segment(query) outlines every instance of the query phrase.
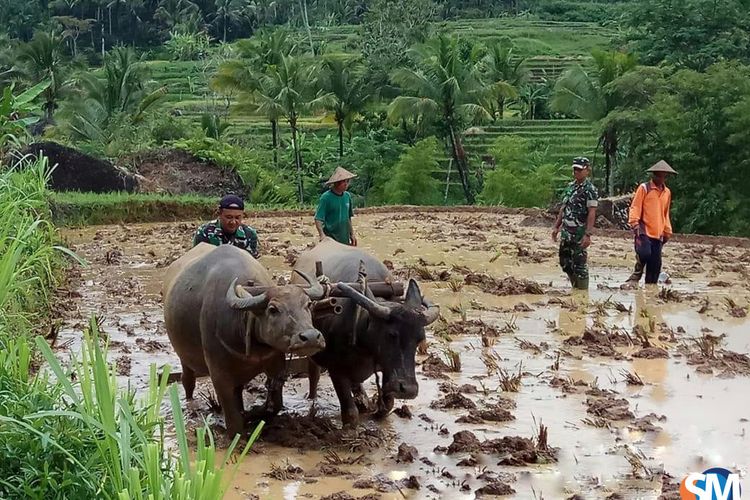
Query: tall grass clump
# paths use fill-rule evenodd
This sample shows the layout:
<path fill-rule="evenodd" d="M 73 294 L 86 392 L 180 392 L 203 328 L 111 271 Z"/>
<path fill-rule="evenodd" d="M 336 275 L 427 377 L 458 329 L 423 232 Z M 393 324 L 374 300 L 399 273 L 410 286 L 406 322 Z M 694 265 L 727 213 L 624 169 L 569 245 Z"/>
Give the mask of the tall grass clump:
<path fill-rule="evenodd" d="M 138 394 L 118 387 L 114 368 L 107 363 L 107 347 L 100 344 L 102 336 L 94 319 L 84 333 L 80 357 L 64 368 L 42 336 L 31 339 L 48 312 L 54 288 L 68 251 L 54 245 L 55 229 L 49 221 L 48 194 L 45 188 L 49 172 L 46 159 L 29 161 L 21 171 L 0 171 L 0 498 L 48 499 L 67 498 L 101 498 L 122 500 L 195 499 L 221 499 L 226 491 L 238 465 L 230 467 L 229 460 L 244 457 L 260 431 L 260 425 L 242 450 L 238 450 L 239 437 L 232 442 L 223 460 L 218 459 L 211 432 L 206 425 L 197 431 L 197 450 L 191 454 L 176 385 L 167 386 L 168 370 L 159 377 L 152 365 L 148 388 Z M 170 398 L 173 417 L 175 452 L 169 450 L 165 420 L 160 411 L 165 396 Z"/>

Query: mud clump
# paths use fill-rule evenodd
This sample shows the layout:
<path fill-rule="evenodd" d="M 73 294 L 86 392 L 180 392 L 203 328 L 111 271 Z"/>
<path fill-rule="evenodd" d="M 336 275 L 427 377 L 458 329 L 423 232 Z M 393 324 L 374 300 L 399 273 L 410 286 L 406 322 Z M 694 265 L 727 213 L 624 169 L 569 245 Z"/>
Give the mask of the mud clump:
<path fill-rule="evenodd" d="M 341 449 L 347 449 L 351 451 L 372 450 L 383 446 L 390 437 L 381 429 L 373 424 L 359 427 L 353 430 L 339 428 L 332 419 L 318 416 L 304 416 L 293 414 L 283 414 L 275 417 L 266 424 L 259 440 L 263 442 L 275 444 L 284 447 L 305 450 L 318 450 L 322 448 Z"/>
<path fill-rule="evenodd" d="M 430 408 L 435 409 L 464 409 L 475 410 L 477 405 L 472 400 L 457 392 L 452 392 L 440 399 L 434 401 L 430 404 Z"/>
<path fill-rule="evenodd" d="M 452 371 L 451 367 L 447 365 L 444 361 L 434 354 L 430 354 L 422 363 L 422 370 L 425 375 L 432 378 L 447 378 L 446 372 Z"/>
<path fill-rule="evenodd" d="M 379 494 L 369 494 L 359 497 L 355 497 L 348 493 L 344 491 L 338 492 L 333 494 L 321 497 L 321 500 L 380 500 L 383 496 Z"/>
<path fill-rule="evenodd" d="M 492 326 L 481 320 L 469 320 L 467 321 L 459 321 L 450 323 L 446 322 L 439 323 L 435 329 L 435 333 L 439 335 L 457 336 L 468 335 L 479 337 L 485 336 L 496 337 L 502 333 L 502 330 Z"/>
<path fill-rule="evenodd" d="M 487 453 L 497 454 L 503 456 L 497 465 L 514 466 L 521 466 L 529 464 L 536 464 L 556 462 L 558 449 L 545 446 L 541 447 L 536 446 L 532 439 L 516 436 L 507 436 L 502 438 L 485 441 L 481 446 L 482 450 Z"/>
<path fill-rule="evenodd" d="M 477 410 L 471 410 L 467 415 L 460 417 L 456 421 L 456 423 L 461 423 L 480 424 L 486 421 L 493 422 L 505 422 L 515 420 L 515 417 L 507 410 L 497 405 L 495 406 Z"/>
<path fill-rule="evenodd" d="M 488 496 L 496 496 L 511 495 L 515 493 L 515 491 L 511 486 L 506 483 L 501 482 L 497 482 L 491 483 L 476 490 L 475 494 L 477 498 L 482 498 Z"/>
<path fill-rule="evenodd" d="M 381 493 L 390 493 L 399 490 L 400 488 L 417 489 L 420 487 L 418 479 L 414 476 L 405 479 L 397 482 L 390 479 L 384 474 L 378 474 L 372 477 L 356 479 L 352 486 L 357 489 L 371 489 Z"/>
<path fill-rule="evenodd" d="M 413 415 L 410 408 L 406 405 L 400 406 L 402 407 L 396 408 L 393 412 L 393 413 L 402 418 L 408 419 L 412 419 Z"/>
<path fill-rule="evenodd" d="M 416 448 L 405 443 L 401 443 L 398 448 L 398 453 L 396 459 L 397 462 L 402 463 L 412 463 L 416 458 L 419 454 Z"/>
<path fill-rule="evenodd" d="M 483 291 L 490 294 L 506 296 L 509 295 L 522 295 L 526 294 L 539 295 L 543 295 L 544 291 L 539 283 L 524 279 L 518 279 L 511 276 L 502 279 L 498 279 L 486 274 L 470 273 L 465 278 L 465 283 L 469 285 L 475 285 Z"/>
<path fill-rule="evenodd" d="M 669 354 L 666 350 L 662 348 L 652 347 L 648 347 L 640 350 L 631 355 L 636 358 L 649 359 L 664 359 L 669 358 Z"/>
<path fill-rule="evenodd" d="M 654 424 L 654 421 L 661 422 L 666 422 L 667 418 L 663 415 L 658 415 L 651 413 L 643 417 L 636 419 L 628 425 L 628 428 L 644 432 L 658 432 L 662 430 L 662 428 Z"/>
<path fill-rule="evenodd" d="M 629 409 L 629 404 L 627 400 L 623 398 L 617 398 L 608 393 L 604 398 L 589 398 L 586 400 L 587 410 L 588 413 L 607 420 L 631 420 L 635 417 Z"/>
<path fill-rule="evenodd" d="M 481 450 L 481 443 L 471 431 L 461 431 L 453 435 L 453 442 L 449 446 L 447 451 L 448 455 L 457 453 L 474 452 Z"/>

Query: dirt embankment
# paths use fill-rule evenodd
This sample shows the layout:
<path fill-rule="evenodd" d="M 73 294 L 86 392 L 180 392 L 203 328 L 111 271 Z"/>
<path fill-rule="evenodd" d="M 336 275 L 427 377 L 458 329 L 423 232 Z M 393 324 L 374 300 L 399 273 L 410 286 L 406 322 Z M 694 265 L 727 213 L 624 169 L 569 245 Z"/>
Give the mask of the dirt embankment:
<path fill-rule="evenodd" d="M 37 157 L 41 155 L 48 157 L 49 167 L 54 167 L 49 184 L 50 188 L 56 191 L 76 191 L 102 193 L 117 191 L 135 192 L 138 187 L 138 180 L 135 175 L 107 161 L 96 158 L 69 147 L 53 142 L 38 142 L 30 145 L 17 154 L 21 158 L 28 156 Z"/>
<path fill-rule="evenodd" d="M 221 167 L 212 162 L 204 161 L 185 151 L 169 149 L 158 149 L 121 158 L 118 163 L 127 165 L 140 176 L 139 191 L 147 193 L 160 193 L 172 195 L 192 194 L 218 198 L 228 193 L 233 193 L 243 196 L 248 194 L 240 177 L 235 171 Z"/>

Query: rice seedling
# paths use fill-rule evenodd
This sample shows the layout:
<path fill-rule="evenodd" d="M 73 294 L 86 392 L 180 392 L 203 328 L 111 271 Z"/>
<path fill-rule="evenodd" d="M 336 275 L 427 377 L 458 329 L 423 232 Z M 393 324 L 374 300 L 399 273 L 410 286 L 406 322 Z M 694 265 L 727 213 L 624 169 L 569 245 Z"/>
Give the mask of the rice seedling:
<path fill-rule="evenodd" d="M 521 349 L 528 350 L 532 351 L 537 354 L 541 354 L 542 350 L 540 346 L 526 340 L 515 337 L 516 342 Z"/>
<path fill-rule="evenodd" d="M 451 372 L 461 372 L 461 362 L 460 353 L 454 350 L 447 346 L 441 347 L 441 352 L 446 359 Z"/>
<path fill-rule="evenodd" d="M 703 357 L 712 359 L 715 358 L 715 350 L 721 343 L 723 336 L 716 336 L 708 334 L 704 334 L 703 336 L 697 339 L 691 339 L 694 343 Z"/>
<path fill-rule="evenodd" d="M 635 372 L 630 372 L 624 369 L 620 370 L 620 374 L 624 379 L 624 380 L 628 385 L 641 386 L 645 385 L 643 381 L 639 375 Z"/>
<path fill-rule="evenodd" d="M 604 418 L 598 417 L 592 418 L 588 417 L 580 421 L 587 425 L 598 428 L 609 428 L 609 424 Z"/>
<path fill-rule="evenodd" d="M 521 386 L 522 372 L 522 368 L 519 364 L 519 369 L 517 374 L 510 375 L 505 369 L 501 368 L 498 369 L 498 375 L 500 379 L 500 386 L 503 391 L 508 392 L 519 392 Z"/>
<path fill-rule="evenodd" d="M 559 371 L 560 367 L 561 353 L 558 349 L 554 362 L 549 368 L 553 371 Z"/>
<path fill-rule="evenodd" d="M 360 454 L 355 456 L 345 457 L 341 457 L 336 451 L 329 449 L 326 453 L 323 458 L 326 463 L 332 465 L 354 465 L 361 462 L 365 458 L 365 454 Z"/>
<path fill-rule="evenodd" d="M 509 319 L 504 322 L 504 326 L 500 330 L 501 333 L 512 333 L 518 330 L 517 319 L 516 315 L 512 315 Z"/>
<path fill-rule="evenodd" d="M 264 474 L 279 481 L 285 481 L 299 479 L 303 473 L 303 469 L 290 463 L 289 459 L 286 459 L 286 463 L 282 466 L 275 463 L 271 463 L 270 468 L 270 472 Z"/>
<path fill-rule="evenodd" d="M 484 349 L 481 355 L 481 358 L 484 364 L 487 369 L 488 374 L 491 375 L 498 372 L 500 364 L 501 358 L 494 350 L 490 349 Z"/>
<path fill-rule="evenodd" d="M 423 281 L 435 281 L 435 277 L 431 271 L 427 267 L 423 265 L 414 266 L 410 267 L 410 271 L 411 271 Z"/>
<path fill-rule="evenodd" d="M 662 287 L 658 295 L 659 298 L 665 302 L 682 302 L 682 297 L 678 292 L 674 290 L 670 287 Z"/>
<path fill-rule="evenodd" d="M 465 284 L 463 280 L 455 278 L 453 278 L 448 281 L 448 284 L 449 288 L 452 292 L 456 293 L 460 292 L 463 288 Z"/>

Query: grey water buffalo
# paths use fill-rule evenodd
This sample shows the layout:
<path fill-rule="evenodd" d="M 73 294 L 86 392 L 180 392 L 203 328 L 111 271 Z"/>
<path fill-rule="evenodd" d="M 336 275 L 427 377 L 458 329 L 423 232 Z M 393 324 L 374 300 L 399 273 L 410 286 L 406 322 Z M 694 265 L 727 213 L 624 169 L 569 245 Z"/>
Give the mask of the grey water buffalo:
<path fill-rule="evenodd" d="M 313 248 L 301 254 L 294 271 L 312 273 L 318 261 L 322 263 L 324 273 L 348 299 L 341 301 L 343 308 L 339 314 L 314 314 L 314 325 L 325 335 L 326 349 L 313 356 L 314 363 L 327 369 L 340 402 L 343 425 L 357 424 L 358 418 L 357 398 L 363 394 L 361 384 L 378 371 L 382 371 L 381 407 L 379 413 L 386 413 L 392 409 L 395 399 L 414 399 L 418 394 L 418 384 L 415 373 L 415 358 L 417 346 L 425 339 L 425 328 L 439 317 L 439 309 L 425 300 L 415 280 L 410 280 L 404 300 L 399 302 L 376 299 L 368 289 L 364 294 L 343 283 L 353 283 L 357 281 L 362 261 L 369 281 L 392 281 L 393 277 L 383 263 L 371 255 L 357 248 L 343 245 L 329 238 L 326 238 Z M 317 377 L 313 372 L 311 376 L 311 396 L 315 393 Z M 299 277 L 292 280 L 299 282 Z"/>
<path fill-rule="evenodd" d="M 314 328 L 310 311 L 311 299 L 320 299 L 325 291 L 317 282 L 304 274 L 299 274 L 305 287 L 295 285 L 275 286 L 264 267 L 245 251 L 230 245 L 216 247 L 202 242 L 167 268 L 162 291 L 166 329 L 171 343 L 180 359 L 182 367 L 182 381 L 187 399 L 192 399 L 196 377 L 210 376 L 225 418 L 227 431 L 231 435 L 240 433 L 244 427 L 242 395 L 244 384 L 262 372 L 271 376 L 283 370 L 285 352 L 306 356 L 316 353 L 326 346 L 321 332 Z M 266 291 L 252 295 L 239 285 L 249 282 Z M 278 411 L 282 401 L 270 400 L 271 412 Z"/>

